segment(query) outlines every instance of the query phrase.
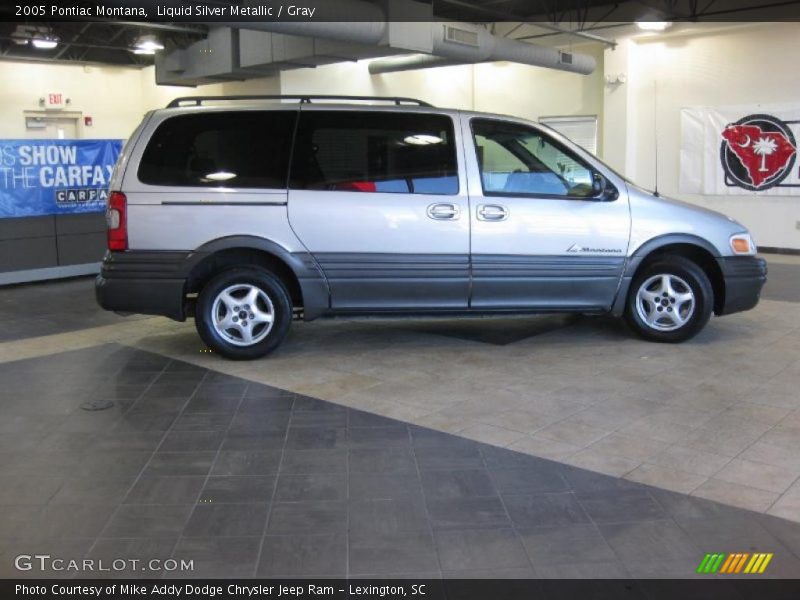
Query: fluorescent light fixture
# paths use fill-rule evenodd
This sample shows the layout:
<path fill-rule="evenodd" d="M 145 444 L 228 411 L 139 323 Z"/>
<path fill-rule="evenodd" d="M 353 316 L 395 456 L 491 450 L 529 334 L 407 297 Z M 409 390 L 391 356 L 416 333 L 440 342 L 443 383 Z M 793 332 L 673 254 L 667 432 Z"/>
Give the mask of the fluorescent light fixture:
<path fill-rule="evenodd" d="M 416 134 L 405 137 L 403 141 L 408 144 L 415 145 L 427 145 L 438 144 L 443 142 L 442 138 L 433 135 L 423 134 Z"/>
<path fill-rule="evenodd" d="M 152 35 L 145 35 L 138 38 L 134 44 L 133 50 L 134 54 L 147 55 L 153 55 L 156 51 L 164 49 L 164 45 L 158 41 L 156 37 Z"/>
<path fill-rule="evenodd" d="M 58 44 L 58 40 L 53 37 L 48 37 L 46 38 L 34 38 L 30 41 L 34 47 L 38 49 L 43 49 L 48 50 L 56 48 Z"/>
<path fill-rule="evenodd" d="M 672 26 L 672 22 L 646 21 L 637 21 L 636 24 L 639 28 L 645 31 L 662 32 Z"/>
<path fill-rule="evenodd" d="M 236 177 L 237 177 L 237 174 L 231 172 L 225 171 L 219 171 L 217 172 L 209 173 L 201 180 L 206 181 L 215 181 L 219 182 L 223 181 L 227 181 Z"/>

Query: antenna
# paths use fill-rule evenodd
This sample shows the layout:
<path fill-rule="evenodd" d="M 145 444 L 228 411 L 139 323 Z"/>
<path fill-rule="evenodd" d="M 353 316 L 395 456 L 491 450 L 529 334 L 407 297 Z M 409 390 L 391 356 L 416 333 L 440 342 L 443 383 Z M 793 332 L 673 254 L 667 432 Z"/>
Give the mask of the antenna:
<path fill-rule="evenodd" d="M 653 116 L 654 114 L 654 142 L 655 178 L 653 195 L 657 197 L 659 196 L 658 187 L 658 124 L 657 101 L 657 81 L 654 79 L 653 83 L 654 89 Z"/>

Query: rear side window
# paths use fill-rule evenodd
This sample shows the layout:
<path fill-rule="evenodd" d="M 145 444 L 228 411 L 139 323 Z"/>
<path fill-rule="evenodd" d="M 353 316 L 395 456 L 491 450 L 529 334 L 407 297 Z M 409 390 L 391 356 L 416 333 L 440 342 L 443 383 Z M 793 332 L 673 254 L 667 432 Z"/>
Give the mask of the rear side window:
<path fill-rule="evenodd" d="M 448 116 L 404 113 L 341 111 L 310 111 L 301 113 L 291 170 L 290 189 L 335 191 L 434 194 L 453 195 L 458 193 L 457 163 L 452 120 Z"/>
<path fill-rule="evenodd" d="M 218 186 L 236 188 L 286 188 L 290 148 L 298 111 L 241 111 L 236 112 L 191 114 L 172 117 L 159 125 L 145 149 L 138 171 L 139 180 L 146 184 L 172 186 Z"/>

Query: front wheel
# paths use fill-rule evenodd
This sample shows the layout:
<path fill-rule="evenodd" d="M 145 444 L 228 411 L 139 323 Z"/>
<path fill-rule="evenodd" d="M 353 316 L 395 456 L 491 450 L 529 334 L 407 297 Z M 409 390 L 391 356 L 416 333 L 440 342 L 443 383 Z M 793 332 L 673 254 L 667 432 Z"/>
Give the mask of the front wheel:
<path fill-rule="evenodd" d="M 680 342 L 690 339 L 700 332 L 710 319 L 714 302 L 713 289 L 707 275 L 696 263 L 680 256 L 666 256 L 645 267 L 633 281 L 628 297 L 625 315 L 627 323 L 641 336 L 647 340 L 661 342 Z"/>
<path fill-rule="evenodd" d="M 196 326 L 200 336 L 209 348 L 228 359 L 247 360 L 262 357 L 277 348 L 288 333 L 292 316 L 292 307 L 289 295 L 283 283 L 271 273 L 257 268 L 236 268 L 221 273 L 208 282 L 200 292 L 195 313 Z"/>

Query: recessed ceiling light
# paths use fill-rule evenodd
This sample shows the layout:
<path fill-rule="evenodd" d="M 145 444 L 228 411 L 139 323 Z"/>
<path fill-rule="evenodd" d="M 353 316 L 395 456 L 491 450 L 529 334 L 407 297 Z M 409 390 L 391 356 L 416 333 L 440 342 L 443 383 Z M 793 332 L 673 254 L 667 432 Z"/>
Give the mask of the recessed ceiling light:
<path fill-rule="evenodd" d="M 145 54 L 150 55 L 155 54 L 155 52 L 164 49 L 164 45 L 158 41 L 156 37 L 152 35 L 143 35 L 135 41 L 133 50 L 134 54 Z"/>
<path fill-rule="evenodd" d="M 672 22 L 647 21 L 637 21 L 636 23 L 639 28 L 646 31 L 661 32 L 672 26 Z"/>
<path fill-rule="evenodd" d="M 52 49 L 56 48 L 58 44 L 58 40 L 53 37 L 49 37 L 45 38 L 32 38 L 31 42 L 34 47 L 38 49 Z"/>

